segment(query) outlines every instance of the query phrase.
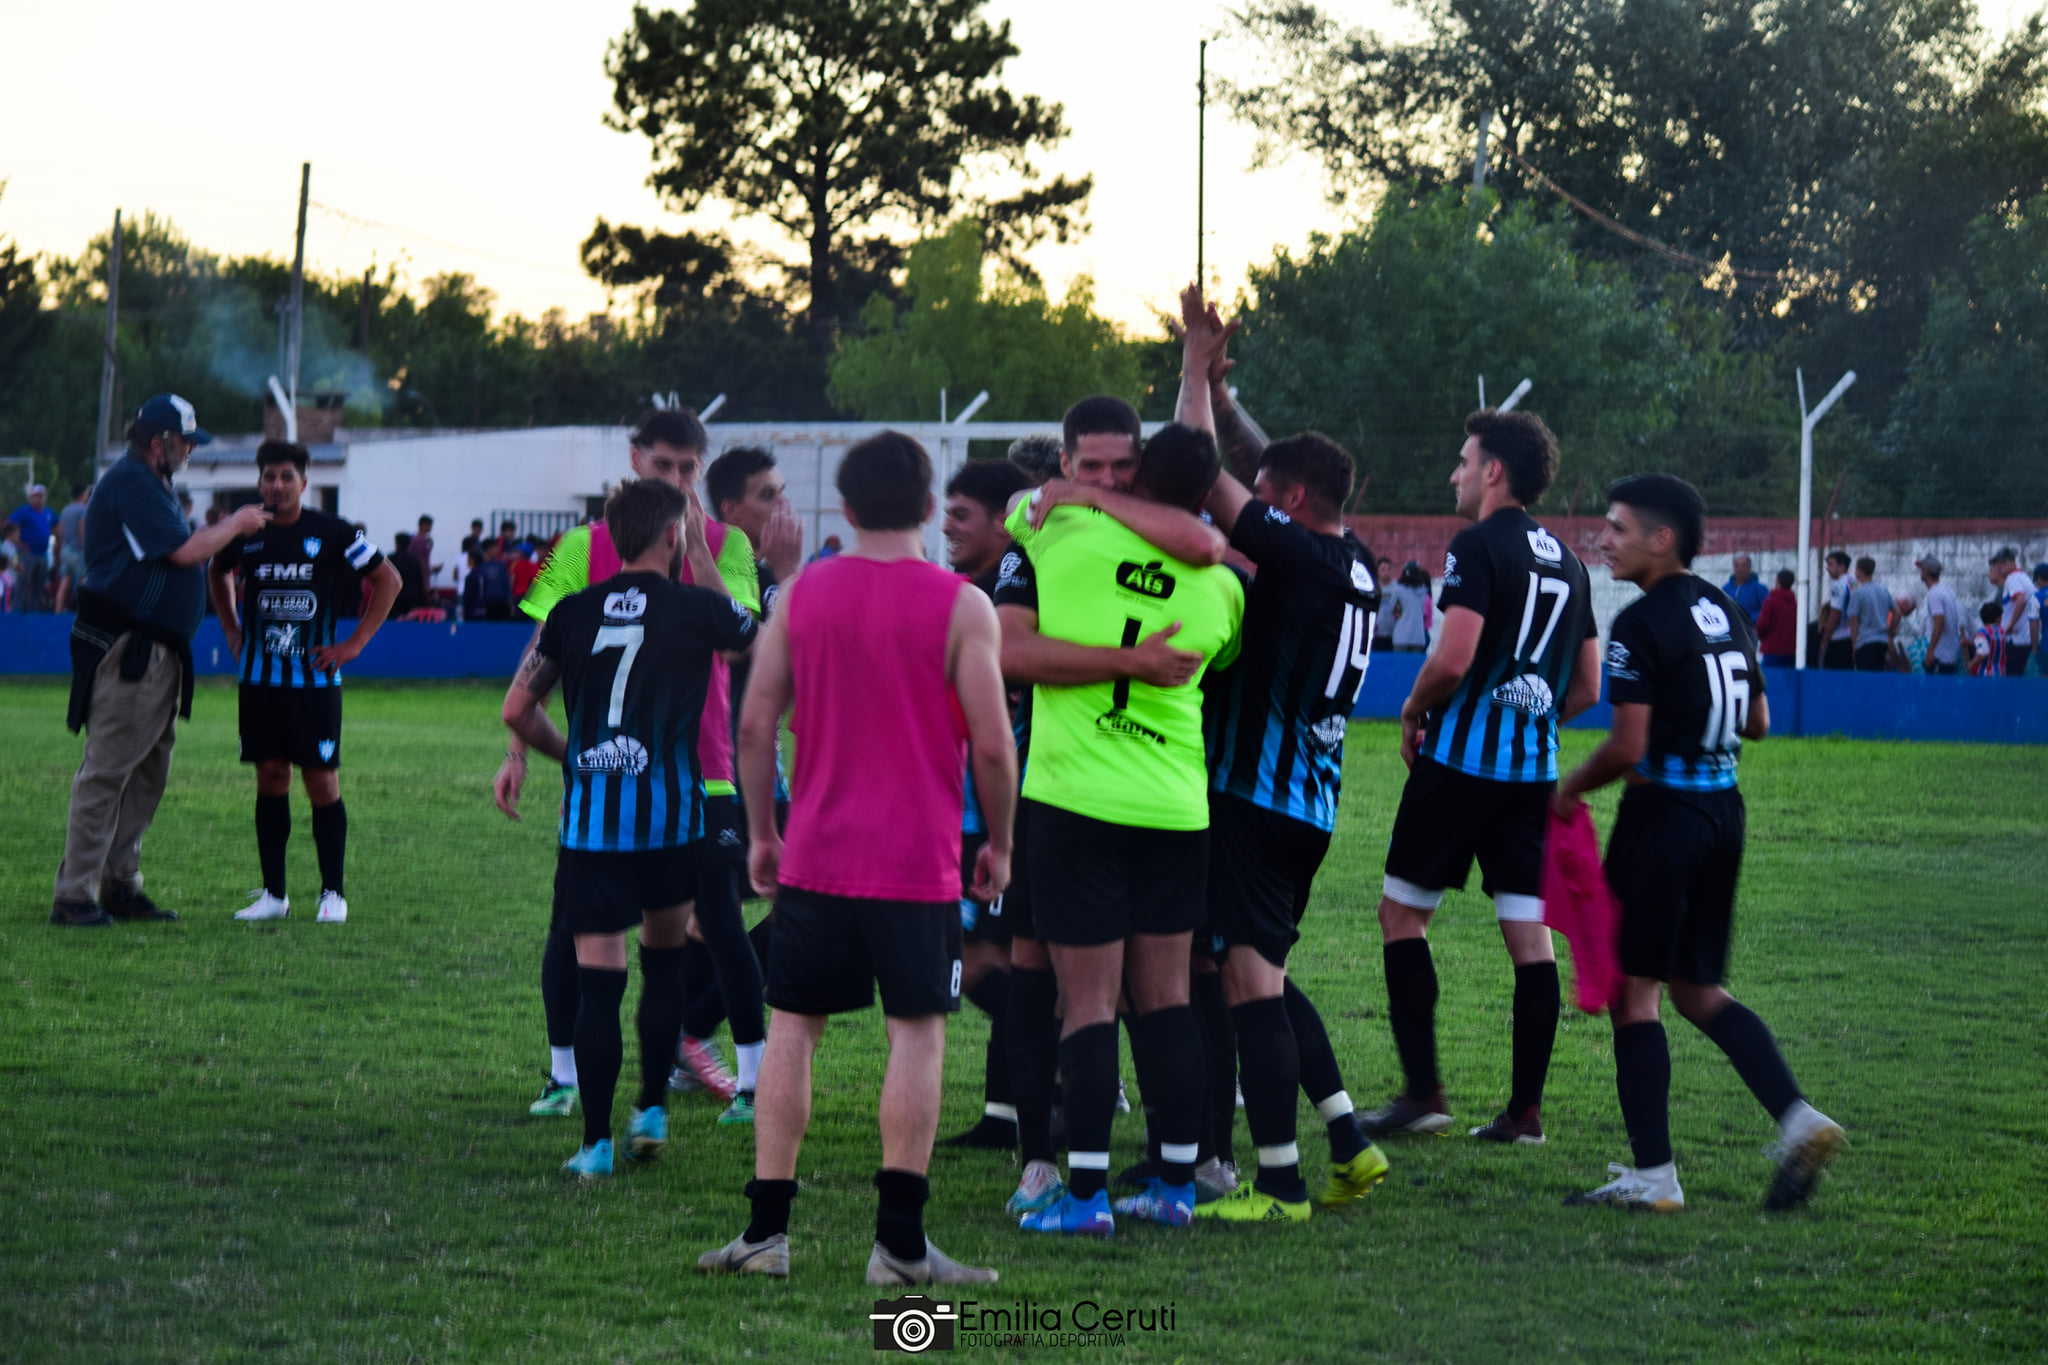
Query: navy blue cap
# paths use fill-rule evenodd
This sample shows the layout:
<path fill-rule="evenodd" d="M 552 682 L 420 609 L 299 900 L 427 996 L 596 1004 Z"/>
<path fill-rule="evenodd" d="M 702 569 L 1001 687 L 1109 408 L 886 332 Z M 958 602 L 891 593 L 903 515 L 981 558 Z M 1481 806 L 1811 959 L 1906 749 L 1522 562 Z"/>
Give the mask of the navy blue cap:
<path fill-rule="evenodd" d="M 160 394 L 147 400 L 138 411 L 136 422 L 156 433 L 178 433 L 197 447 L 212 442 L 212 436 L 197 425 L 195 410 L 190 402 L 175 394 Z"/>

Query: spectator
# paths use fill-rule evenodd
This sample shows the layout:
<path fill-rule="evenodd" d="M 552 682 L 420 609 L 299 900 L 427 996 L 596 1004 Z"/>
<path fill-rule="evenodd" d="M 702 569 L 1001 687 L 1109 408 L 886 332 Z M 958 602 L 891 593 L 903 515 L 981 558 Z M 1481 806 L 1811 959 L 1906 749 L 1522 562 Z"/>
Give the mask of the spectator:
<path fill-rule="evenodd" d="M 180 512 L 189 528 L 196 525 L 194 514 L 194 502 L 190 492 L 181 490 L 177 495 L 177 500 Z"/>
<path fill-rule="evenodd" d="M 1980 607 L 1980 626 L 1973 636 L 1972 655 L 1969 665 L 1970 675 L 1980 677 L 2000 677 L 2006 675 L 2008 652 L 2001 624 L 2002 612 L 1999 602 L 1989 600 Z"/>
<path fill-rule="evenodd" d="M 0 614 L 15 611 L 17 585 L 17 567 L 20 555 L 19 542 L 19 527 L 13 522 L 0 523 Z"/>
<path fill-rule="evenodd" d="M 842 551 L 842 543 L 839 537 L 835 534 L 826 536 L 817 550 L 807 562 L 813 563 L 833 557 Z"/>
<path fill-rule="evenodd" d="M 483 540 L 484 523 L 481 518 L 471 520 L 469 535 L 464 538 L 460 548 L 464 555 L 473 552 L 481 553 L 481 545 Z M 458 560 L 458 565 L 466 565 L 466 560 Z M 461 576 L 467 578 L 466 570 Z"/>
<path fill-rule="evenodd" d="M 1794 587 L 1796 577 L 1790 569 L 1778 571 L 1775 587 L 1764 597 L 1756 616 L 1760 658 L 1763 666 L 1786 668 L 1795 666 L 1799 612 Z"/>
<path fill-rule="evenodd" d="M 499 534 L 496 538 L 501 560 L 510 554 L 512 545 L 519 539 L 517 523 L 515 519 L 507 518 L 501 521 Z"/>
<path fill-rule="evenodd" d="M 481 593 L 483 584 L 478 572 L 483 562 L 484 552 L 479 549 L 467 552 L 460 593 L 460 605 L 461 619 L 467 621 L 479 621 L 485 619 Z M 484 541 L 484 545 L 488 546 L 494 542 Z"/>
<path fill-rule="evenodd" d="M 210 504 L 204 518 L 205 525 L 210 528 L 218 523 L 224 515 L 224 509 L 216 502 Z"/>
<path fill-rule="evenodd" d="M 1961 670 L 1962 636 L 1964 624 L 1962 609 L 1952 589 L 1940 581 L 1944 565 L 1938 557 L 1930 555 L 1916 560 L 1916 567 L 1927 590 L 1923 603 L 1928 634 L 1927 650 L 1923 660 L 1923 671 L 1930 675 L 1954 675 Z"/>
<path fill-rule="evenodd" d="M 2045 675 L 2041 661 L 2043 643 L 2048 640 L 2048 561 L 2035 565 L 2032 573 L 2036 618 L 2034 627 L 2035 643 L 2034 657 L 2037 674 Z"/>
<path fill-rule="evenodd" d="M 530 542 L 522 541 L 514 545 L 514 559 L 509 567 L 513 602 L 522 601 L 540 569 L 535 556 L 535 548 Z"/>
<path fill-rule="evenodd" d="M 1391 606 L 1391 593 L 1397 577 L 1390 557 L 1380 556 L 1376 564 L 1376 574 L 1381 594 L 1381 607 L 1376 616 L 1374 640 L 1375 647 L 1383 650 L 1391 648 L 1394 621 Z"/>
<path fill-rule="evenodd" d="M 479 615 L 468 618 L 497 621 L 511 619 L 514 601 L 511 576 L 497 542 L 488 542 L 480 564 L 474 570 L 468 587 L 474 589 Z"/>
<path fill-rule="evenodd" d="M 1895 623 L 1896 606 L 1891 593 L 1873 579 L 1876 566 L 1874 558 L 1866 556 L 1856 560 L 1854 585 L 1849 596 L 1847 615 L 1851 638 L 1854 671 L 1888 672 L 1891 634 Z"/>
<path fill-rule="evenodd" d="M 171 479 L 211 436 L 198 426 L 192 406 L 179 396 L 161 395 L 146 401 L 128 430 L 128 451 L 106 473 L 88 509 L 85 539 L 89 551 L 71 635 L 73 676 L 67 726 L 86 730 L 83 758 L 71 787 L 64 855 L 54 883 L 53 925 L 99 928 L 120 920 L 175 920 L 142 892 L 141 845 L 165 788 L 179 716 L 190 717 L 195 678 L 190 642 L 201 621 L 202 564 L 231 540 L 261 531 L 270 515 L 259 503 L 246 506 L 213 527 L 194 533 L 172 493 Z"/>
<path fill-rule="evenodd" d="M 392 618 L 402 620 L 414 612 L 431 604 L 425 581 L 418 559 L 412 554 L 410 533 L 398 532 L 393 539 L 394 554 L 389 558 L 400 575 L 401 587 L 390 613 Z"/>
<path fill-rule="evenodd" d="M 73 484 L 72 500 L 57 517 L 53 555 L 57 571 L 55 582 L 55 610 L 62 612 L 68 610 L 85 568 L 84 525 L 86 506 L 92 492 L 93 484 Z"/>
<path fill-rule="evenodd" d="M 17 564 L 17 610 L 36 612 L 48 609 L 45 599 L 50 571 L 49 552 L 55 516 L 46 506 L 46 489 L 41 483 L 31 483 L 27 489 L 26 502 L 9 516 L 9 521 L 20 529 Z"/>
<path fill-rule="evenodd" d="M 1768 594 L 1764 584 L 1754 576 L 1750 555 L 1738 553 L 1733 557 L 1731 578 L 1723 585 L 1723 591 L 1744 609 L 1754 623 L 1757 619 Z"/>
<path fill-rule="evenodd" d="M 2033 594 L 2032 584 L 2017 566 L 2018 550 L 2009 546 L 1997 551 L 1990 563 L 1990 581 L 1997 593 L 1995 600 L 2001 611 L 2000 629 L 2004 647 L 2004 676 L 2023 676 L 2034 645 L 2041 609 Z"/>
<path fill-rule="evenodd" d="M 432 556 L 434 545 L 432 530 L 434 524 L 432 516 L 423 514 L 418 518 L 417 531 L 411 542 L 411 552 L 421 567 L 423 581 L 430 581 L 439 566 L 433 563 Z"/>
<path fill-rule="evenodd" d="M 1820 635 L 1826 642 L 1822 658 L 1823 669 L 1844 670 L 1852 669 L 1854 647 L 1848 617 L 1849 599 L 1855 585 L 1849 574 L 1850 558 L 1845 551 L 1831 551 L 1826 558 L 1826 572 L 1829 580 L 1826 602 L 1821 614 Z"/>
<path fill-rule="evenodd" d="M 1433 606 L 1430 596 L 1430 578 L 1417 561 L 1406 562 L 1398 577 L 1391 596 L 1394 621 L 1390 648 L 1396 652 L 1426 652 L 1433 623 Z"/>

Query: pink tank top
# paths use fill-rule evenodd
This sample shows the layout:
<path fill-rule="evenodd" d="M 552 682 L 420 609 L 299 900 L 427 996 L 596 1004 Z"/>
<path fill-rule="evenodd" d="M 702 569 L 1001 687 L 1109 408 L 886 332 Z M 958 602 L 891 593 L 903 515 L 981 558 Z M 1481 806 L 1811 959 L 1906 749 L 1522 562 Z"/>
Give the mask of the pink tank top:
<path fill-rule="evenodd" d="M 717 782 L 732 783 L 735 777 L 730 710 L 731 704 L 729 666 L 714 654 L 698 738 L 698 758 L 701 777 L 707 783 Z M 589 574 L 592 585 L 601 582 L 619 572 L 621 561 L 604 521 L 592 523 Z M 707 541 L 714 560 L 722 552 L 728 527 L 719 522 L 707 521 Z M 681 566 L 680 582 L 695 583 L 687 559 Z"/>
<path fill-rule="evenodd" d="M 945 671 L 951 612 L 967 580 L 923 560 L 876 561 L 844 554 L 807 566 L 795 590 L 782 596 L 794 690 L 795 765 L 780 882 L 822 894 L 866 899 L 955 904 L 960 896 L 960 834 L 967 744 L 965 720 Z"/>

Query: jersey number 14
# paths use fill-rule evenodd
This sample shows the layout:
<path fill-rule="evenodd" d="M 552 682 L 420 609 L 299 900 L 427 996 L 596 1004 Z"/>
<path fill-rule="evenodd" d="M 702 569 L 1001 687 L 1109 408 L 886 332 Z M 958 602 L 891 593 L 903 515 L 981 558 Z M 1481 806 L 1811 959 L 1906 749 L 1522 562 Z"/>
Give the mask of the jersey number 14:
<path fill-rule="evenodd" d="M 1326 699 L 1336 699 L 1347 668 L 1356 667 L 1359 676 L 1353 686 L 1350 704 L 1355 708 L 1368 666 L 1376 613 L 1353 603 L 1346 603 L 1339 638 L 1325 690 Z"/>

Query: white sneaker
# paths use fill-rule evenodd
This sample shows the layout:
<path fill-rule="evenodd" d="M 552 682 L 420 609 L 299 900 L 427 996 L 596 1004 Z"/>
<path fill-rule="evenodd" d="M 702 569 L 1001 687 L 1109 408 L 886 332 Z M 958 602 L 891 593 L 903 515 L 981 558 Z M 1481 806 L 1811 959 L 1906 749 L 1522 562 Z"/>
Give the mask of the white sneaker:
<path fill-rule="evenodd" d="M 1566 1205 L 1602 1205 L 1662 1213 L 1676 1213 L 1684 1210 L 1684 1197 L 1675 1173 L 1675 1162 L 1649 1170 L 1637 1170 L 1618 1163 L 1609 1163 L 1607 1169 L 1618 1178 L 1592 1191 L 1567 1197 Z"/>
<path fill-rule="evenodd" d="M 347 903 L 340 893 L 324 889 L 319 898 L 316 919 L 317 923 L 342 923 L 346 921 L 348 913 Z"/>
<path fill-rule="evenodd" d="M 286 918 L 289 912 L 289 897 L 274 897 L 264 888 L 253 893 L 250 905 L 234 914 L 234 918 L 239 921 L 258 921 Z"/>

